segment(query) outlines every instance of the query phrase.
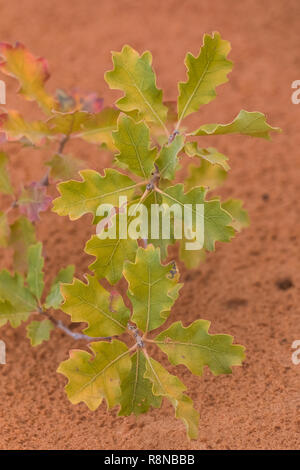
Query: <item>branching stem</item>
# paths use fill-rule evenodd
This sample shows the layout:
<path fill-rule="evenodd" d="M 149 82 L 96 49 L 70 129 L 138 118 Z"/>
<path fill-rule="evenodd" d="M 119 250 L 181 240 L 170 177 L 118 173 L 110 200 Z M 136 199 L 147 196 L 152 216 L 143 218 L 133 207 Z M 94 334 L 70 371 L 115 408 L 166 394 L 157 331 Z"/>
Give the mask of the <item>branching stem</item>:
<path fill-rule="evenodd" d="M 138 330 L 134 325 L 128 324 L 127 327 L 130 332 L 132 332 L 134 338 L 136 342 L 136 344 L 139 348 L 143 348 L 144 346 L 144 337 L 143 337 L 140 335 Z"/>
<path fill-rule="evenodd" d="M 38 312 L 39 313 L 45 316 L 58 328 L 62 330 L 66 334 L 76 340 L 97 341 L 104 340 L 111 341 L 113 337 L 92 337 L 79 332 L 74 332 L 69 328 L 61 321 L 56 319 L 46 311 L 40 306 L 39 305 Z"/>

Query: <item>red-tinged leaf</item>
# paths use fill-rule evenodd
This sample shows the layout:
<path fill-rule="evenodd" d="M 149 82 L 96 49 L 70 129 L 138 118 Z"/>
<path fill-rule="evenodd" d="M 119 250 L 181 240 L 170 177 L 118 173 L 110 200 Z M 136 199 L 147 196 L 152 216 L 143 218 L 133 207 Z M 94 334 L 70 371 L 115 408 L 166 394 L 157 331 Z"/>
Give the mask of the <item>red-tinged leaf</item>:
<path fill-rule="evenodd" d="M 64 90 L 58 89 L 56 92 L 56 96 L 59 103 L 61 112 L 68 112 L 76 110 L 80 110 L 85 111 L 89 113 L 96 113 L 100 112 L 103 108 L 103 98 L 100 98 L 95 92 L 84 94 L 76 89 L 69 92 L 65 92 Z"/>
<path fill-rule="evenodd" d="M 85 95 L 78 91 L 77 90 L 74 94 L 75 99 L 77 102 L 81 110 L 94 114 L 100 112 L 103 108 L 103 104 L 104 100 L 98 96 L 96 92 L 89 93 Z"/>
<path fill-rule="evenodd" d="M 0 114 L 0 130 L 3 131 L 2 136 L 2 142 L 9 141 L 7 142 L 24 141 L 28 141 L 32 144 L 37 145 L 41 145 L 45 142 L 47 138 L 50 138 L 52 133 L 50 129 L 46 123 L 42 121 L 33 121 L 29 122 L 24 119 L 17 111 L 11 110 L 6 113 Z"/>
<path fill-rule="evenodd" d="M 59 104 L 59 111 L 62 112 L 69 112 L 76 109 L 76 101 L 74 97 L 70 94 L 61 89 L 57 89 L 56 92 L 56 97 Z"/>
<path fill-rule="evenodd" d="M 19 93 L 23 95 L 28 101 L 36 101 L 46 114 L 50 114 L 52 110 L 56 105 L 55 101 L 51 95 L 46 92 L 44 85 L 49 77 L 48 65 L 46 60 L 40 57 L 38 58 L 31 54 L 25 46 L 19 42 L 16 42 L 15 46 L 5 43 L 0 43 L 0 56 L 3 60 L 0 64 L 0 70 L 7 75 L 17 79 L 20 84 Z"/>
<path fill-rule="evenodd" d="M 47 195 L 47 187 L 38 182 L 33 182 L 24 188 L 18 201 L 18 205 L 21 213 L 27 216 L 31 222 L 35 222 L 40 219 L 39 214 L 40 212 L 45 211 L 49 208 L 52 201 L 51 197 Z"/>

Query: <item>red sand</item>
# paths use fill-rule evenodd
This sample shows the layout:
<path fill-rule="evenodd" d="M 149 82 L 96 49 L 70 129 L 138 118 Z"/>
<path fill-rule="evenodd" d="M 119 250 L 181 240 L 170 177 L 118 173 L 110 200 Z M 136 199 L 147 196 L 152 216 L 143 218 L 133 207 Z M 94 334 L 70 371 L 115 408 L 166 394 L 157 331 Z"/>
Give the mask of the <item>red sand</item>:
<path fill-rule="evenodd" d="M 232 169 L 230 177 L 221 193 L 223 197 L 231 196 L 244 198 L 253 224 L 230 244 L 220 244 L 205 264 L 190 273 L 181 267 L 182 279 L 185 283 L 182 294 L 173 311 L 173 319 L 189 322 L 199 317 L 210 319 L 213 333 L 230 333 L 247 348 L 247 359 L 242 368 L 235 368 L 232 376 L 214 377 L 206 371 L 203 378 L 195 378 L 182 366 L 178 370 L 201 414 L 199 440 L 187 442 L 183 425 L 174 418 L 173 409 L 168 404 L 139 418 L 117 418 L 117 412 L 107 413 L 104 405 L 92 414 L 83 403 L 72 407 L 64 392 L 65 378 L 55 372 L 59 362 L 67 358 L 68 350 L 79 345 L 56 330 L 50 342 L 32 349 L 23 329 L 1 328 L 0 337 L 7 342 L 7 365 L 0 368 L 0 449 L 297 449 L 300 443 L 299 394 L 300 367 L 291 363 L 291 342 L 300 338 L 299 271 L 299 153 L 300 139 L 299 126 L 300 108 L 291 103 L 291 82 L 300 78 L 300 52 L 298 48 L 300 23 L 300 4 L 298 0 L 246 0 L 239 2 L 232 0 L 133 1 L 57 0 L 47 3 L 35 0 L 9 1 L 0 0 L 0 40 L 12 42 L 19 39 L 36 54 L 47 57 L 52 71 L 49 89 L 79 87 L 84 90 L 96 90 L 110 105 L 118 94 L 109 91 L 103 79 L 104 71 L 111 68 L 110 50 L 119 50 L 125 42 L 140 50 L 152 50 L 159 84 L 165 91 L 165 99 L 176 98 L 176 82 L 185 78 L 184 56 L 187 51 L 198 53 L 204 32 L 218 31 L 232 43 L 231 59 L 236 63 L 229 83 L 219 88 L 217 99 L 203 109 L 191 122 L 228 122 L 242 108 L 266 112 L 269 123 L 282 127 L 284 132 L 270 143 L 236 136 L 202 140 L 204 145 L 214 145 L 230 157 Z M 76 264 L 78 276 L 86 271 L 89 259 L 81 251 L 92 230 L 87 217 L 75 223 L 47 212 L 39 226 L 39 236 L 45 243 L 48 283 L 59 267 L 71 262 Z M 50 153 L 10 145 L 8 149 L 13 167 L 14 178 L 19 182 L 39 178 L 43 172 L 42 162 L 49 159 Z M 87 161 L 87 166 L 102 170 L 111 160 L 91 145 L 73 142 L 68 149 Z M 8 108 L 18 107 L 29 113 L 34 106 L 15 97 L 16 82 L 8 80 Z M 278 281 L 289 278 L 294 286 L 286 290 L 278 288 Z"/>

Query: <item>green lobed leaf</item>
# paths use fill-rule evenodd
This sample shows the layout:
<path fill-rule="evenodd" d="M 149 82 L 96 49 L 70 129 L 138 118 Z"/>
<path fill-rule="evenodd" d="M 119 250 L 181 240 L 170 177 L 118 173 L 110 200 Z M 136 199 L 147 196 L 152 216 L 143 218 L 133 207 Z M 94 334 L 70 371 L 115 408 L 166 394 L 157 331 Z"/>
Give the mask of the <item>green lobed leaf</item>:
<path fill-rule="evenodd" d="M 227 172 L 231 168 L 227 162 L 229 158 L 219 152 L 214 148 L 211 147 L 207 148 L 198 148 L 198 144 L 195 142 L 189 142 L 185 144 L 184 149 L 187 155 L 191 157 L 199 157 L 202 161 L 205 160 L 211 164 L 215 165 L 219 165 L 221 167 Z"/>
<path fill-rule="evenodd" d="M 81 129 L 77 136 L 90 143 L 97 144 L 105 144 L 109 149 L 114 151 L 115 147 L 113 143 L 112 135 L 112 131 L 117 130 L 117 121 L 120 111 L 114 108 L 107 107 L 98 113 L 94 114 L 89 120 L 82 124 Z"/>
<path fill-rule="evenodd" d="M 158 238 L 152 238 L 151 234 L 151 230 L 148 229 L 148 238 L 147 243 L 152 245 L 157 248 L 160 248 L 161 258 L 163 261 L 167 257 L 168 253 L 168 246 L 174 244 L 175 242 L 173 228 L 173 219 L 171 214 L 170 219 L 170 238 L 163 238 L 162 233 L 162 223 L 164 216 L 165 218 L 165 214 L 162 210 L 160 217 Z M 152 219 L 152 223 L 154 223 L 151 214 L 151 209 L 155 203 L 159 205 L 162 204 L 162 198 L 160 194 L 155 191 L 151 191 L 146 197 L 143 202 L 148 211 L 148 228 L 152 227 L 151 226 L 151 217 Z"/>
<path fill-rule="evenodd" d="M 44 275 L 43 273 L 44 259 L 42 255 L 42 243 L 40 242 L 30 246 L 28 250 L 28 264 L 27 283 L 29 288 L 31 292 L 36 298 L 36 299 L 40 300 L 43 292 L 44 286 Z"/>
<path fill-rule="evenodd" d="M 114 144 L 120 153 L 116 155 L 117 160 L 123 164 L 132 172 L 145 180 L 149 178 L 154 167 L 154 161 L 156 157 L 156 149 L 154 148 L 150 149 L 149 129 L 144 122 L 140 122 L 136 123 L 131 117 L 124 115 L 120 115 L 118 122 L 118 130 L 112 133 Z"/>
<path fill-rule="evenodd" d="M 48 341 L 50 338 L 50 332 L 54 329 L 54 325 L 53 324 L 50 320 L 46 319 L 42 321 L 33 321 L 26 327 L 27 331 L 27 336 L 30 340 L 32 346 L 36 346 L 40 345 L 43 341 Z"/>
<path fill-rule="evenodd" d="M 13 194 L 13 189 L 11 183 L 9 174 L 7 168 L 8 157 L 5 152 L 0 151 L 0 191 L 4 194 Z"/>
<path fill-rule="evenodd" d="M 95 273 L 99 279 L 105 278 L 112 284 L 114 284 L 120 280 L 122 276 L 124 261 L 134 261 L 137 248 L 137 241 L 129 238 L 125 239 L 122 239 L 117 236 L 113 238 L 100 239 L 98 235 L 94 235 L 87 243 L 84 250 L 88 254 L 96 257 L 96 260 L 88 268 Z M 111 224 L 116 224 L 116 231 L 118 228 L 118 223 L 115 216 Z"/>
<path fill-rule="evenodd" d="M 68 215 L 71 220 L 75 220 L 87 213 L 92 213 L 95 219 L 98 206 L 105 203 L 117 206 L 119 202 L 119 195 L 125 196 L 129 199 L 133 196 L 136 186 L 133 180 L 117 171 L 113 169 L 106 169 L 103 176 L 93 170 L 84 170 L 79 172 L 83 181 L 69 181 L 60 183 L 57 187 L 62 196 L 54 200 L 53 207 L 53 211 L 62 216 Z"/>
<path fill-rule="evenodd" d="M 64 113 L 56 111 L 53 115 L 48 121 L 47 124 L 51 130 L 52 134 L 64 134 L 65 136 L 69 136 L 78 132 L 81 131 L 83 125 L 92 118 L 92 114 L 85 111 L 75 110 L 75 111 Z"/>
<path fill-rule="evenodd" d="M 9 246 L 14 249 L 13 261 L 13 265 L 15 270 L 24 272 L 27 268 L 27 250 L 29 246 L 37 242 L 35 232 L 35 228 L 33 224 L 25 217 L 21 216 L 10 226 L 10 231 Z"/>
<path fill-rule="evenodd" d="M 127 262 L 124 266 L 123 274 L 128 283 L 129 289 L 127 295 L 132 303 L 133 309 L 132 321 L 145 333 L 159 327 L 165 322 L 169 315 L 170 310 L 178 295 L 181 284 L 178 284 L 178 276 L 173 277 L 169 275 L 172 268 L 172 264 L 166 265 L 162 265 L 160 259 L 160 250 L 150 245 L 145 249 L 139 247 L 137 251 L 135 263 Z"/>
<path fill-rule="evenodd" d="M 167 116 L 167 108 L 163 105 L 162 96 L 162 91 L 157 89 L 155 75 L 151 66 L 152 60 L 151 53 L 147 51 L 141 56 L 132 48 L 126 44 L 120 52 L 113 52 L 112 57 L 113 59 L 114 69 L 105 73 L 105 79 L 111 89 L 117 89 L 123 91 L 124 96 L 116 102 L 118 108 L 125 112 L 130 112 L 136 110 L 140 112 L 140 117 L 148 121 L 164 126 Z"/>
<path fill-rule="evenodd" d="M 81 170 L 85 167 L 85 163 L 81 160 L 70 155 L 59 154 L 55 154 L 51 159 L 44 164 L 50 167 L 50 178 L 56 181 L 63 181 L 71 179 L 77 177 L 80 170 Z"/>
<path fill-rule="evenodd" d="M 161 405 L 162 398 L 152 394 L 152 383 L 144 377 L 146 369 L 146 362 L 145 357 L 141 350 L 139 348 L 131 357 L 132 366 L 130 372 L 121 383 L 121 393 L 122 393 L 120 402 L 121 406 L 118 416 L 127 416 L 133 413 L 137 416 L 148 411 L 150 407 L 159 408 Z"/>
<path fill-rule="evenodd" d="M 185 265 L 188 269 L 192 269 L 197 268 L 199 264 L 204 262 L 206 258 L 206 253 L 204 247 L 200 250 L 186 250 L 185 247 L 186 239 L 180 240 L 179 258 Z"/>
<path fill-rule="evenodd" d="M 68 383 L 65 388 L 68 397 L 71 403 L 76 404 L 82 401 L 93 411 L 97 409 L 104 398 L 106 400 L 108 408 L 112 408 L 120 402 L 121 394 L 120 383 L 130 374 L 131 362 L 129 355 L 129 351 L 125 344 L 117 340 L 113 340 L 111 343 L 103 342 L 94 342 L 89 345 L 93 355 L 85 351 L 77 350 L 70 350 L 70 359 L 61 363 L 57 371 L 68 378 Z"/>
<path fill-rule="evenodd" d="M 70 315 L 73 322 L 85 322 L 89 325 L 83 332 L 89 336 L 96 337 L 120 335 L 125 331 L 130 314 L 128 309 L 124 304 L 122 297 L 119 295 L 112 299 L 111 294 L 105 289 L 100 284 L 96 277 L 87 275 L 87 284 L 75 278 L 72 284 L 66 284 L 61 286 L 61 291 L 65 301 L 61 308 L 66 313 Z"/>
<path fill-rule="evenodd" d="M 195 219 L 198 210 L 195 204 L 204 204 L 204 248 L 209 251 L 214 251 L 216 241 L 229 242 L 235 233 L 232 227 L 228 226 L 231 222 L 231 218 L 227 212 L 222 209 L 219 199 L 213 199 L 207 202 L 205 199 L 207 191 L 206 188 L 202 187 L 193 188 L 190 192 L 184 193 L 184 188 L 182 184 L 178 184 L 165 189 L 162 195 L 164 203 L 171 205 L 175 203 L 183 207 L 184 204 L 191 204 L 191 208 L 193 215 L 193 219 Z M 200 211 L 198 216 L 202 218 Z"/>
<path fill-rule="evenodd" d="M 241 231 L 241 229 L 249 226 L 250 222 L 249 215 L 248 217 L 248 212 L 244 209 L 242 208 L 243 204 L 242 200 L 230 198 L 226 201 L 222 203 L 222 208 L 228 212 L 232 217 L 233 219 L 231 223 L 232 227 L 237 231 Z"/>
<path fill-rule="evenodd" d="M 175 376 L 171 374 L 159 363 L 152 358 L 147 357 L 145 377 L 150 380 L 153 384 L 152 390 L 154 395 L 161 396 L 168 398 L 174 407 L 175 409 L 175 416 L 183 421 L 187 430 L 187 434 L 190 439 L 196 439 L 198 435 L 199 415 L 193 406 L 193 402 L 190 397 L 189 397 L 183 393 L 186 389 L 185 385 Z"/>
<path fill-rule="evenodd" d="M 178 153 L 182 150 L 184 142 L 184 138 L 180 135 L 176 135 L 176 136 L 172 142 L 162 148 L 158 157 L 156 163 L 160 171 L 160 177 L 169 180 L 173 180 L 175 176 L 175 172 L 178 167 Z"/>
<path fill-rule="evenodd" d="M 0 326 L 4 325 L 8 320 L 12 327 L 18 327 L 22 321 L 26 321 L 32 312 L 37 310 L 37 304 L 35 299 L 27 287 L 24 286 L 24 278 L 18 273 L 16 273 L 12 276 L 7 270 L 2 270 L 0 273 Z"/>
<path fill-rule="evenodd" d="M 266 118 L 264 114 L 259 112 L 250 112 L 243 110 L 241 110 L 235 119 L 230 124 L 207 124 L 203 125 L 197 130 L 190 134 L 196 136 L 213 135 L 236 134 L 240 134 L 249 136 L 262 138 L 270 140 L 270 131 L 281 132 L 280 128 L 271 126 L 266 122 Z"/>
<path fill-rule="evenodd" d="M 232 336 L 220 334 L 212 335 L 208 333 L 210 322 L 205 320 L 197 320 L 187 327 L 184 327 L 181 322 L 174 322 L 171 327 L 159 334 L 154 341 L 168 356 L 171 363 L 175 365 L 184 364 L 195 375 L 202 375 L 204 366 L 207 365 L 214 375 L 224 374 L 228 374 L 232 372 L 231 367 L 235 365 L 240 365 L 244 357 L 244 347 L 239 345 L 232 345 L 233 340 Z"/>
<path fill-rule="evenodd" d="M 221 39 L 220 33 L 215 33 L 211 36 L 205 33 L 203 43 L 199 54 L 196 58 L 190 53 L 187 54 L 185 61 L 188 73 L 188 81 L 179 84 L 178 113 L 179 122 L 181 122 L 185 117 L 199 109 L 201 105 L 206 104 L 213 100 L 216 96 L 216 87 L 228 81 L 227 75 L 232 69 L 232 63 L 226 58 L 229 53 L 231 48 L 229 42 Z"/>
<path fill-rule="evenodd" d="M 61 283 L 70 283 L 72 282 L 75 269 L 75 265 L 70 265 L 65 268 L 62 268 L 58 273 L 53 282 L 51 286 L 50 291 L 46 298 L 45 305 L 46 310 L 50 308 L 56 309 L 60 308 L 61 305 L 64 300 L 60 290 Z"/>
<path fill-rule="evenodd" d="M 203 160 L 200 167 L 192 164 L 188 166 L 188 176 L 184 182 L 185 188 L 188 191 L 198 186 L 205 186 L 208 190 L 212 190 L 222 185 L 222 183 L 226 180 L 227 176 L 227 172 L 222 168 L 218 165 L 213 165 Z"/>

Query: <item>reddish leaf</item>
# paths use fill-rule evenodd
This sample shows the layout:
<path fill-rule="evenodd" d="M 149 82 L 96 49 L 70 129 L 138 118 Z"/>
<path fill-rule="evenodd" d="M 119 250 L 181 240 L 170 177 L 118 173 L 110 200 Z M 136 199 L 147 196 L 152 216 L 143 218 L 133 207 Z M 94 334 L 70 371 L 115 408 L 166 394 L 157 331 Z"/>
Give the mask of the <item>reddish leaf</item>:
<path fill-rule="evenodd" d="M 94 114 L 100 112 L 103 108 L 103 104 L 104 100 L 97 95 L 97 93 L 93 92 L 84 96 L 77 93 L 76 97 L 78 97 L 81 107 L 82 110 Z"/>
<path fill-rule="evenodd" d="M 86 112 L 94 114 L 100 112 L 103 108 L 103 98 L 101 98 L 94 92 L 86 94 L 86 95 L 76 89 L 72 90 L 68 93 L 63 90 L 59 89 L 56 91 L 56 95 L 59 102 L 60 106 L 62 112 L 68 112 L 76 110 L 86 111 Z"/>
<path fill-rule="evenodd" d="M 37 58 L 30 53 L 21 42 L 16 42 L 15 46 L 5 43 L 0 43 L 0 56 L 3 60 L 0 64 L 0 70 L 7 75 L 16 78 L 20 84 L 19 94 L 20 92 L 27 100 L 36 101 L 46 114 L 50 114 L 53 108 L 55 108 L 55 102 L 52 96 L 46 92 L 44 85 L 49 77 L 48 65 L 46 60 L 42 57 Z"/>
<path fill-rule="evenodd" d="M 31 222 L 37 222 L 40 218 L 39 213 L 48 209 L 52 201 L 51 197 L 47 195 L 47 188 L 39 182 L 33 182 L 29 185 L 25 186 L 18 201 L 18 205 L 21 213 L 27 216 Z"/>

